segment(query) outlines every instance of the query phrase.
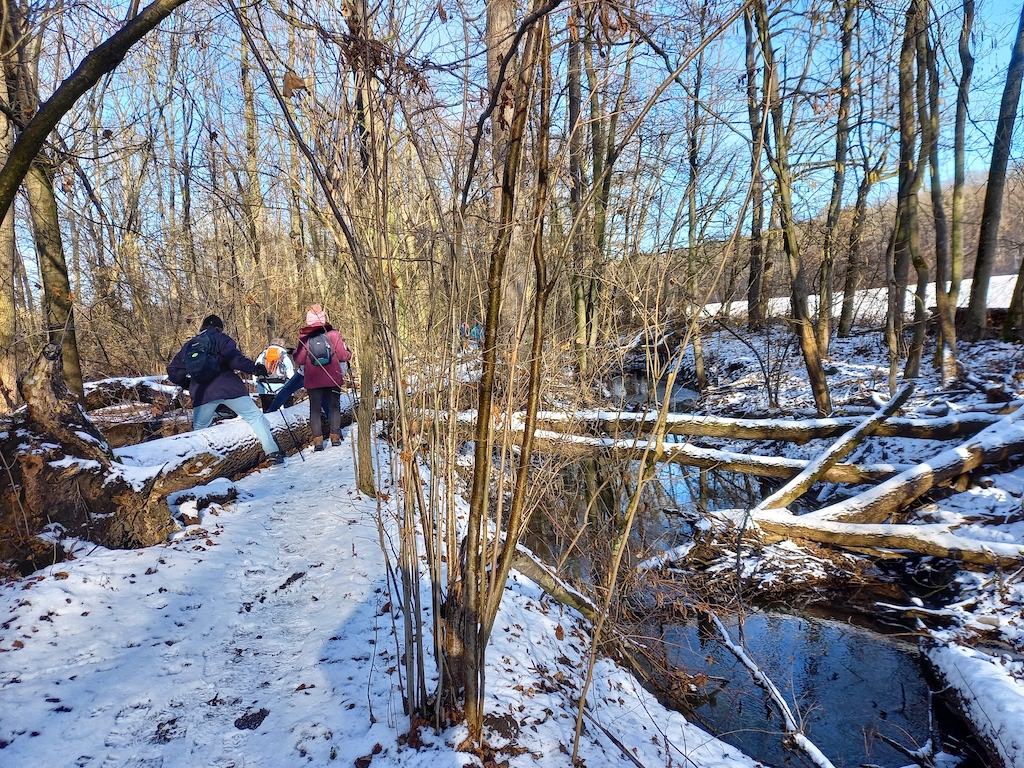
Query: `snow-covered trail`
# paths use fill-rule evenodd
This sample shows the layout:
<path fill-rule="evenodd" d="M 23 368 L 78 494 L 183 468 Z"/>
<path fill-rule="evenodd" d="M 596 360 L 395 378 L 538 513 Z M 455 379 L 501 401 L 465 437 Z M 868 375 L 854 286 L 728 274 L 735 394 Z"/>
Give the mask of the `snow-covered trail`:
<path fill-rule="evenodd" d="M 395 662 L 388 615 L 379 615 L 385 601 L 383 561 L 374 520 L 376 504 L 355 492 L 349 444 L 341 448 L 291 457 L 285 466 L 262 470 L 237 483 L 240 499 L 217 516 L 207 513 L 199 530 L 168 545 L 134 552 L 99 552 L 54 567 L 0 599 L 0 744 L 0 764 L 12 766 L 61 765 L 119 767 L 272 766 L 295 764 L 304 754 L 317 764 L 369 754 L 377 741 L 370 715 L 393 728 L 402 708 L 387 671 Z"/>
<path fill-rule="evenodd" d="M 264 469 L 237 482 L 238 501 L 203 513 L 202 521 L 166 545 L 132 552 L 82 548 L 77 558 L 0 589 L 0 768 L 257 768 L 349 766 L 440 768 L 482 764 L 475 756 L 455 751 L 467 734 L 462 724 L 439 735 L 424 727 L 415 749 L 404 741 L 411 722 L 403 713 L 396 646 L 377 525 L 377 502 L 356 492 L 350 439 L 342 447 L 288 458 L 286 465 Z M 586 621 L 548 598 L 537 586 L 513 572 L 489 644 L 485 736 L 511 768 L 562 768 L 570 763 L 581 680 L 590 643 Z M 663 707 L 630 675 L 607 659 L 600 659 L 588 697 L 580 757 L 590 767 L 690 765 L 700 768 L 735 768 L 755 763 Z"/>

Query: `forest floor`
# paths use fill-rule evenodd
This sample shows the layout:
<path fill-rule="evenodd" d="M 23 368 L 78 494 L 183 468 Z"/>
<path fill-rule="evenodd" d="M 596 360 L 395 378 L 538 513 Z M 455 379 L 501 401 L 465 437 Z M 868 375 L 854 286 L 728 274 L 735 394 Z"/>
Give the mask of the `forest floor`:
<path fill-rule="evenodd" d="M 79 541 L 72 559 L 0 587 L 0 764 L 16 766 L 247 768 L 300 765 L 417 766 L 480 765 L 479 758 L 456 750 L 466 735 L 461 726 L 439 732 L 402 714 L 400 616 L 389 598 L 389 576 L 381 541 L 394 562 L 397 507 L 384 466 L 379 499 L 366 498 L 355 489 L 351 430 L 341 448 L 289 457 L 284 466 L 262 469 L 232 484 L 219 480 L 218 492 L 234 485 L 238 500 L 197 510 L 184 501 L 182 510 L 200 516 L 165 545 L 136 551 L 105 550 Z M 486 719 L 494 766 L 568 766 L 573 746 L 582 676 L 590 643 L 589 624 L 523 577 L 513 573 L 488 653 Z M 939 607 L 917 606 L 920 633 L 933 662 L 956 689 L 976 725 L 1001 746 L 1004 765 L 1024 765 L 1024 573 L 954 569 L 955 596 Z M 597 666 L 584 711 L 578 757 L 586 766 L 737 766 L 757 764 L 663 706 L 626 671 L 604 659 Z M 704 339 L 713 378 L 699 408 L 730 415 L 807 415 L 812 405 L 803 372 L 779 330 L 752 341 L 719 332 Z M 914 520 L 953 522 L 961 535 L 1008 543 L 1024 544 L 1024 469 L 992 470 L 964 492 L 936 494 L 914 511 Z M 886 392 L 886 357 L 879 332 L 867 332 L 833 346 L 828 377 L 839 408 L 861 413 Z M 961 359 L 972 380 L 1002 385 L 1010 399 L 1024 397 L 1024 347 L 988 341 L 960 347 Z M 927 368 L 906 411 L 924 416 L 990 406 L 978 387 L 945 388 Z M 742 567 L 751 580 L 816 578 L 809 559 L 793 558 L 791 543 L 744 554 Z M 948 446 L 918 440 L 871 437 L 848 461 L 916 464 Z M 821 441 L 785 447 L 767 441 L 750 450 L 811 459 L 825 448 Z M 131 447 L 132 464 L 159 465 L 170 440 Z M 821 505 L 845 491 L 823 485 L 813 501 Z M 235 419 L 213 428 L 245 434 L 246 427 Z M 768 408 L 767 388 L 778 388 L 779 410 Z"/>

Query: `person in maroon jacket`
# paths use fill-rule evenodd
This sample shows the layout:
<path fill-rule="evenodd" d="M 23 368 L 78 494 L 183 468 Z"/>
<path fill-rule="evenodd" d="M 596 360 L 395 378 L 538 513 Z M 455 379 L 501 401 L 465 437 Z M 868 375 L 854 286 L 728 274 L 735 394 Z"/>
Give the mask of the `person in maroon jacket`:
<path fill-rule="evenodd" d="M 296 365 L 302 366 L 305 379 L 305 387 L 309 397 L 310 425 L 314 440 L 314 451 L 322 451 L 324 447 L 321 419 L 321 404 L 325 398 L 329 404 L 330 438 L 332 446 L 340 445 L 341 408 L 340 403 L 340 392 L 344 382 L 341 364 L 350 360 L 351 354 L 339 332 L 328 321 L 321 304 L 313 304 L 306 313 L 306 326 L 301 329 L 293 356 Z M 329 362 L 317 361 L 310 351 L 311 340 L 322 334 L 325 336 L 330 350 Z"/>

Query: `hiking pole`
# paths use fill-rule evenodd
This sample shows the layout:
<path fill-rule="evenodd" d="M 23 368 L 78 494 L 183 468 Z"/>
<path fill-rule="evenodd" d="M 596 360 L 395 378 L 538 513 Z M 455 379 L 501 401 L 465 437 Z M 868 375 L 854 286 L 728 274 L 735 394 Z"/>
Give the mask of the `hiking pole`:
<path fill-rule="evenodd" d="M 301 460 L 304 462 L 305 460 L 299 441 L 297 440 L 291 427 L 287 420 L 284 411 L 284 407 L 278 409 L 286 428 L 298 451 Z M 266 379 L 258 379 L 256 380 L 266 386 L 269 381 Z"/>
<path fill-rule="evenodd" d="M 292 440 L 294 445 L 297 447 L 300 458 L 303 462 L 305 461 L 301 446 L 297 440 L 288 422 L 284 412 L 283 407 L 279 412 Z"/>

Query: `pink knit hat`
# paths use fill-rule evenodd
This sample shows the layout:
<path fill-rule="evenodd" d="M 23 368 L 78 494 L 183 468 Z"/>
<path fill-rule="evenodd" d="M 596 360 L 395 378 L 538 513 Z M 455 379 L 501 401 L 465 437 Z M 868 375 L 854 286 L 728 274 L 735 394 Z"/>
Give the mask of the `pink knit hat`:
<path fill-rule="evenodd" d="M 327 318 L 321 304 L 317 303 L 310 306 L 306 315 L 306 326 L 321 325 L 327 325 Z"/>

